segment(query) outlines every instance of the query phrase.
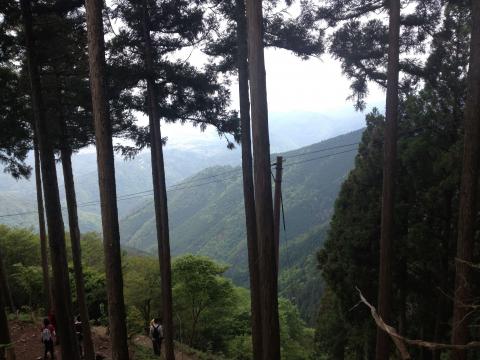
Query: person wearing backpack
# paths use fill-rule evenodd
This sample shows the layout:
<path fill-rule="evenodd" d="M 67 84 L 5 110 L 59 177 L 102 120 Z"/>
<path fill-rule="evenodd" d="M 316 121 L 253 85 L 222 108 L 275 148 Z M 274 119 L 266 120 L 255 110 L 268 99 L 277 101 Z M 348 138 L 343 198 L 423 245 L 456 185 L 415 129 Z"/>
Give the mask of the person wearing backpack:
<path fill-rule="evenodd" d="M 150 329 L 150 336 L 152 340 L 154 355 L 156 355 L 160 356 L 161 352 L 161 345 L 163 338 L 163 329 L 160 318 L 155 318 L 151 324 Z"/>
<path fill-rule="evenodd" d="M 55 358 L 54 350 L 54 346 L 55 330 L 53 326 L 50 322 L 48 318 L 43 319 L 43 326 L 41 334 L 41 340 L 44 345 L 44 360 L 48 358 L 47 354 L 50 353 L 50 358 L 53 359 Z"/>

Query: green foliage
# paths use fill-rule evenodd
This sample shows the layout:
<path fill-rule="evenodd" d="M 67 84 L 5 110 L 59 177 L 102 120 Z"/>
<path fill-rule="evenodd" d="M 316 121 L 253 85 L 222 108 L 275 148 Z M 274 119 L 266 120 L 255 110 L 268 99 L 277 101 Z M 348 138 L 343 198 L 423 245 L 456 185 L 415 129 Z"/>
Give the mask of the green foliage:
<path fill-rule="evenodd" d="M 360 139 L 362 131 L 357 131 L 283 154 L 286 158 L 324 149 L 349 144 L 355 144 L 340 150 L 353 150 L 348 152 L 306 163 L 286 165 L 284 171 L 283 198 L 285 207 L 286 231 L 281 233 L 280 278 L 280 294 L 294 301 L 300 309 L 303 317 L 312 325 L 314 321 L 322 286 L 312 254 L 322 245 L 326 232 L 326 226 L 331 216 L 333 204 L 340 188 L 341 183 L 353 166 L 356 146 Z M 205 170 L 188 179 L 186 183 L 212 176 L 221 181 L 202 186 L 202 192 L 197 187 L 181 189 L 168 195 L 170 224 L 172 239 L 172 252 L 175 256 L 186 252 L 208 256 L 216 260 L 233 265 L 225 272 L 238 286 L 249 286 L 243 199 L 240 167 L 214 167 Z M 145 250 L 156 251 L 155 224 L 154 219 L 153 204 L 149 201 L 125 218 L 121 224 L 121 230 L 127 245 Z M 319 152 L 319 156 L 337 154 L 339 149 Z M 316 153 L 304 158 L 314 158 Z M 305 284 L 304 289 L 298 284 Z"/>
<path fill-rule="evenodd" d="M 143 332 L 148 328 L 150 320 L 155 317 L 159 317 L 161 313 L 161 290 L 159 265 L 158 260 L 152 257 L 129 256 L 124 259 L 124 270 L 125 274 L 124 279 L 124 291 L 125 301 L 129 308 L 129 314 L 137 316 L 141 321 L 141 326 L 136 328 L 139 332 Z"/>
<path fill-rule="evenodd" d="M 42 277 L 42 271 L 40 266 L 26 266 L 20 263 L 16 263 L 11 268 L 9 274 L 10 291 L 17 304 L 24 304 L 31 308 L 35 308 L 43 305 L 43 294 L 44 296 Z"/>
<path fill-rule="evenodd" d="M 450 342 L 452 304 L 449 298 L 452 292 L 455 265 L 459 191 L 462 150 L 463 112 L 468 55 L 468 8 L 462 3 L 446 5 L 443 27 L 434 35 L 431 53 L 426 63 L 429 76 L 423 87 L 405 97 L 400 106 L 401 113 L 399 129 L 395 208 L 394 261 L 391 265 L 393 272 L 393 315 L 390 323 L 408 338 L 419 338 L 445 343 Z M 343 185 L 336 203 L 325 248 L 318 254 L 319 264 L 328 289 L 322 300 L 317 328 L 316 341 L 318 354 L 330 358 L 356 359 L 373 357 L 376 330 L 368 309 L 363 306 L 355 307 L 359 300 L 356 286 L 375 305 L 378 289 L 378 269 L 380 226 L 380 203 L 382 183 L 382 154 L 383 118 L 377 111 L 367 115 L 367 128 L 363 136 L 354 168 Z M 410 350 L 413 358 L 421 358 L 421 351 L 415 348 Z M 480 289 L 474 284 L 474 297 L 478 295 Z M 472 315 L 473 327 L 477 325 L 477 318 Z M 477 351 L 471 351 L 472 358 L 478 357 Z M 473 257 L 480 256 L 478 246 Z"/>
<path fill-rule="evenodd" d="M 203 350 L 224 351 L 226 337 L 231 336 L 230 322 L 234 319 L 236 307 L 238 301 L 233 284 L 222 276 L 227 267 L 218 264 L 208 258 L 190 255 L 186 255 L 175 259 L 172 265 L 173 277 L 173 288 L 174 310 L 179 320 L 177 328 L 181 329 L 181 336 L 187 344 Z"/>

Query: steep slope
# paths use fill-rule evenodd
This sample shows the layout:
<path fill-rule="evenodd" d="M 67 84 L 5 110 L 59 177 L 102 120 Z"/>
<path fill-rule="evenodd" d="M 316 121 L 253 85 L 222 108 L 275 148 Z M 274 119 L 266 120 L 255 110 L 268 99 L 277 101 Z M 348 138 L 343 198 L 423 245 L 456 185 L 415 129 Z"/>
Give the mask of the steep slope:
<path fill-rule="evenodd" d="M 282 231 L 281 240 L 281 290 L 290 297 L 299 296 L 300 284 L 305 284 L 311 280 L 309 272 L 315 272 L 314 260 L 307 258 L 321 246 L 335 200 L 341 184 L 353 166 L 357 147 L 362 131 L 360 130 L 293 151 L 285 153 L 283 192 L 286 231 Z M 240 167 L 225 166 L 208 168 L 171 189 L 168 194 L 170 218 L 171 244 L 173 254 L 190 253 L 204 254 L 230 264 L 229 276 L 237 283 L 244 285 L 248 284 L 243 200 Z M 156 251 L 153 203 L 149 198 L 143 205 L 121 220 L 122 241 L 127 245 L 149 251 Z M 303 286 L 302 291 L 319 291 L 314 289 Z M 308 272 L 306 268 L 306 264 L 310 264 Z"/>

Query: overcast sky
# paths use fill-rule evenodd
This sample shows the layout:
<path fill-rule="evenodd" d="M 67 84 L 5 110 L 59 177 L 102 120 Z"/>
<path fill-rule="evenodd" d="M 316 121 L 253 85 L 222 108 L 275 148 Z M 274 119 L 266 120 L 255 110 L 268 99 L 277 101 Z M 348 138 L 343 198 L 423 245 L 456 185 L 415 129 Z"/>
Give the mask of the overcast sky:
<path fill-rule="evenodd" d="M 340 62 L 333 59 L 326 54 L 320 58 L 312 58 L 305 61 L 298 58 L 284 50 L 266 49 L 265 55 L 266 65 L 268 105 L 270 115 L 270 122 L 275 121 L 275 116 L 284 113 L 289 113 L 295 122 L 294 114 L 302 112 L 318 113 L 327 117 L 321 121 L 329 121 L 328 128 L 334 128 L 337 122 L 349 117 L 356 120 L 349 123 L 347 130 L 355 130 L 362 127 L 364 117 L 355 112 L 352 101 L 346 100 L 350 93 L 350 81 L 342 74 Z M 189 125 L 172 125 L 168 124 L 162 126 L 162 136 L 168 136 L 170 145 L 193 144 L 197 141 L 208 139 L 212 141 L 218 137 L 213 129 L 199 136 L 199 130 L 193 128 Z M 377 86 L 371 83 L 370 91 L 367 101 L 367 111 L 375 106 L 383 108 L 385 93 Z M 237 82 L 233 81 L 231 86 L 232 96 L 232 108 L 238 108 L 238 99 Z M 345 124 L 339 127 L 339 132 L 345 132 Z M 319 141 L 323 139 L 320 133 Z"/>

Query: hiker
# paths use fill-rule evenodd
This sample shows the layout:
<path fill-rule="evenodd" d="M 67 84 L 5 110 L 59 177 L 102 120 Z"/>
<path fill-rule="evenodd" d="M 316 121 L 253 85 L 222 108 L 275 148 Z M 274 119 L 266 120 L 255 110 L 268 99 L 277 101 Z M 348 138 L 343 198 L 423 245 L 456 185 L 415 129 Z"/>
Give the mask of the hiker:
<path fill-rule="evenodd" d="M 56 318 L 55 313 L 53 309 L 51 309 L 48 315 L 48 319 L 51 326 L 53 327 L 54 331 L 56 331 Z M 59 345 L 60 340 L 58 334 L 55 339 L 55 344 L 58 345 Z"/>
<path fill-rule="evenodd" d="M 161 324 L 161 319 L 157 318 L 156 318 L 151 322 L 150 331 L 150 336 L 152 340 L 154 355 L 156 355 L 160 356 L 161 350 L 161 345 L 163 338 L 163 328 Z"/>
<path fill-rule="evenodd" d="M 41 340 L 44 345 L 44 360 L 48 358 L 46 354 L 50 353 L 50 358 L 53 359 L 55 358 L 54 351 L 54 346 L 55 330 L 53 326 L 50 322 L 48 318 L 43 319 L 43 326 L 41 334 Z"/>
<path fill-rule="evenodd" d="M 75 319 L 74 323 L 74 327 L 78 341 L 80 354 L 83 359 L 83 329 L 81 320 L 80 316 L 77 316 Z"/>

